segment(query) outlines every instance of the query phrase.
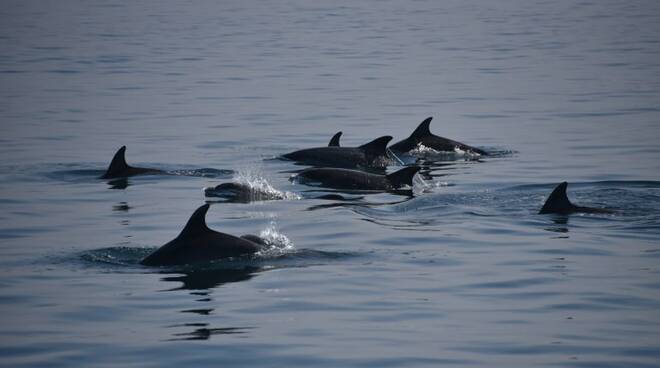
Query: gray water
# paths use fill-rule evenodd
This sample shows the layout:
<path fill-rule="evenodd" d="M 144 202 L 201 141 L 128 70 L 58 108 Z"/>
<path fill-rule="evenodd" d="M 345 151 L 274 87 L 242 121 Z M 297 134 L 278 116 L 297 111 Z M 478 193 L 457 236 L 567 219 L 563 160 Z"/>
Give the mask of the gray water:
<path fill-rule="evenodd" d="M 653 1 L 417 1 L 275 2 L 69 1 L 4 1 L 0 15 L 0 365 L 13 367 L 168 366 L 465 367 L 659 367 L 660 355 L 660 3 Z M 357 146 L 385 133 L 403 140 L 426 116 L 434 116 L 431 131 L 496 153 L 476 160 L 455 156 L 429 159 L 412 198 L 391 194 L 366 194 L 356 201 L 328 201 L 306 198 L 312 188 L 288 180 L 299 167 L 275 157 L 296 149 L 325 145 L 336 131 L 343 130 L 342 145 Z M 194 209 L 205 202 L 202 188 L 235 179 L 263 183 L 292 196 L 287 200 L 250 203 L 213 203 L 206 219 L 211 228 L 233 234 L 260 233 L 276 242 L 275 252 L 251 259 L 224 261 L 202 267 L 154 268 L 139 266 L 139 259 L 177 235 Z M 614 214 L 537 215 L 551 188 L 566 179 L 570 198 L 577 204 L 614 209 Z M 117 148 L 126 144 L 129 163 L 159 168 L 175 175 L 142 176 L 114 183 L 98 179 Z"/>

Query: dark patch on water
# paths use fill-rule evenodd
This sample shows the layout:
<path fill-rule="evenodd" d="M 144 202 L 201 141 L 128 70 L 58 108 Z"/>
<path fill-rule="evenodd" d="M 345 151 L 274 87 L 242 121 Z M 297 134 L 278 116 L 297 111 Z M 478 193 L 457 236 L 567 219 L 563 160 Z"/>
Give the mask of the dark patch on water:
<path fill-rule="evenodd" d="M 174 333 L 172 338 L 165 341 L 184 341 L 203 340 L 207 340 L 216 335 L 238 335 L 247 333 L 254 328 L 252 327 L 234 327 L 212 328 L 206 327 L 209 325 L 205 323 L 190 323 L 186 324 L 170 326 L 175 328 L 188 327 L 198 327 L 190 332 Z"/>
<path fill-rule="evenodd" d="M 160 281 L 171 282 L 176 282 L 181 283 L 181 286 L 174 288 L 165 290 L 165 291 L 184 290 L 209 290 L 220 286 L 224 284 L 245 281 L 250 279 L 260 272 L 266 270 L 265 268 L 252 266 L 245 266 L 243 267 L 221 268 L 198 268 L 188 267 L 188 269 L 182 269 L 178 271 L 164 271 L 160 272 L 171 276 L 162 277 Z"/>

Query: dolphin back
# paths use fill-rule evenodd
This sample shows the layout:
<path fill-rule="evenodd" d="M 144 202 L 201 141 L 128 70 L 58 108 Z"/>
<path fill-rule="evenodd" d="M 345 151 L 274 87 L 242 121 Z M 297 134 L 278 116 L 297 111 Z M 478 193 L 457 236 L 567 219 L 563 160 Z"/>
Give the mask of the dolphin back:
<path fill-rule="evenodd" d="M 415 148 L 420 144 L 438 151 L 445 151 L 452 152 L 457 148 L 464 151 L 467 151 L 481 155 L 486 156 L 489 154 L 482 150 L 463 143 L 435 135 L 430 132 L 430 124 L 432 120 L 432 117 L 428 117 L 418 125 L 418 126 L 409 137 L 390 146 L 390 149 L 401 152 L 407 152 Z"/>
<path fill-rule="evenodd" d="M 264 239 L 256 235 L 251 234 L 248 234 L 240 236 L 240 238 L 244 239 L 259 245 L 262 246 L 266 246 L 268 245 Z"/>

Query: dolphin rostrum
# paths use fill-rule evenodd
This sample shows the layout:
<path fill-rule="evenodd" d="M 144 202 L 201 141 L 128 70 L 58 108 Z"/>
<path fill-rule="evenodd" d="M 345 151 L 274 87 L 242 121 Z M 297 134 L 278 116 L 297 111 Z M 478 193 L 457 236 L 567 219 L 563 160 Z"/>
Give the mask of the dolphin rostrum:
<path fill-rule="evenodd" d="M 301 178 L 303 183 L 311 184 L 316 183 L 329 188 L 340 189 L 389 191 L 400 189 L 405 186 L 412 186 L 412 181 L 414 176 L 421 168 L 417 166 L 411 166 L 387 175 L 379 175 L 356 170 L 336 168 L 312 168 L 304 170 L 297 174 L 297 178 Z"/>
<path fill-rule="evenodd" d="M 421 123 L 409 137 L 394 144 L 389 147 L 392 150 L 403 153 L 408 152 L 418 147 L 420 144 L 437 151 L 448 151 L 453 152 L 457 149 L 481 155 L 488 155 L 488 153 L 480 149 L 446 138 L 434 135 L 430 131 L 430 123 L 433 117 L 429 117 Z"/>
<path fill-rule="evenodd" d="M 141 261 L 141 265 L 154 266 L 179 265 L 197 263 L 232 257 L 236 257 L 257 253 L 263 246 L 265 242 L 255 235 L 246 235 L 238 237 L 209 229 L 205 221 L 205 216 L 209 208 L 209 204 L 205 204 L 197 209 L 192 215 L 184 228 L 178 236 L 155 251 Z"/>
<path fill-rule="evenodd" d="M 353 168 L 384 167 L 387 162 L 386 149 L 387 145 L 392 138 L 391 136 L 383 136 L 358 147 L 339 147 L 339 137 L 342 132 L 338 132 L 332 139 L 327 147 L 319 147 L 300 150 L 283 155 L 282 157 L 301 163 L 317 166 L 348 168 Z"/>
<path fill-rule="evenodd" d="M 554 189 L 539 212 L 539 214 L 549 214 L 554 213 L 558 214 L 585 213 L 613 213 L 613 211 L 605 208 L 595 208 L 578 206 L 571 203 L 567 196 L 566 192 L 568 183 L 566 182 L 562 182 Z"/>
<path fill-rule="evenodd" d="M 126 163 L 125 156 L 126 146 L 122 146 L 116 153 L 113 158 L 108 168 L 104 174 L 99 178 L 104 179 L 109 179 L 125 177 L 138 175 L 145 174 L 154 174 L 163 173 L 163 171 L 157 169 L 147 168 L 134 167 L 130 166 Z"/>

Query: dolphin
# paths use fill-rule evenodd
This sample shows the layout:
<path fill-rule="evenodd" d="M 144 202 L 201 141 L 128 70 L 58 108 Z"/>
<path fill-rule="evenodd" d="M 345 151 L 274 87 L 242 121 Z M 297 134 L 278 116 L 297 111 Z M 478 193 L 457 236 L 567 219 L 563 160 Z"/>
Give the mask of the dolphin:
<path fill-rule="evenodd" d="M 265 245 L 265 241 L 254 235 L 246 235 L 239 237 L 215 231 L 208 228 L 205 221 L 205 216 L 209 208 L 209 204 L 205 204 L 197 209 L 192 215 L 184 228 L 177 237 L 159 248 L 142 260 L 140 264 L 150 266 L 180 265 L 204 262 L 225 258 L 242 256 L 256 253 Z"/>
<path fill-rule="evenodd" d="M 285 194 L 276 190 L 267 190 L 257 187 L 253 187 L 247 184 L 234 182 L 230 182 L 226 183 L 222 183 L 214 187 L 210 187 L 204 188 L 205 197 L 217 197 L 226 199 L 231 202 L 246 203 L 254 201 L 281 200 L 286 198 Z"/>
<path fill-rule="evenodd" d="M 461 150 L 482 155 L 488 155 L 488 153 L 480 149 L 446 138 L 434 135 L 430 131 L 430 123 L 433 117 L 429 117 L 421 123 L 409 137 L 394 144 L 389 147 L 392 150 L 402 153 L 408 152 L 413 149 L 417 148 L 420 144 L 438 151 L 447 151 L 454 152 L 457 148 Z"/>
<path fill-rule="evenodd" d="M 100 178 L 103 179 L 109 179 L 126 177 L 144 174 L 161 174 L 165 172 L 157 169 L 134 167 L 130 166 L 126 163 L 125 156 L 126 146 L 122 146 L 115 154 L 107 170 Z"/>
<path fill-rule="evenodd" d="M 211 197 L 224 198 L 227 202 L 238 203 L 249 203 L 255 201 L 282 200 L 292 198 L 305 198 L 326 200 L 353 201 L 362 199 L 362 197 L 352 197 L 347 198 L 338 194 L 329 194 L 309 196 L 302 194 L 296 194 L 290 195 L 274 190 L 268 190 L 257 187 L 253 187 L 245 183 L 230 182 L 226 183 L 222 183 L 214 187 L 210 187 L 204 188 L 205 197 Z"/>
<path fill-rule="evenodd" d="M 300 150 L 283 155 L 284 158 L 305 164 L 320 166 L 346 168 L 369 167 L 385 167 L 387 158 L 386 153 L 387 145 L 392 138 L 391 136 L 383 136 L 358 147 L 339 147 L 339 138 L 342 132 L 338 132 L 332 139 L 327 147 L 319 147 Z"/>
<path fill-rule="evenodd" d="M 562 182 L 554 189 L 539 212 L 539 214 L 549 214 L 553 213 L 560 214 L 583 213 L 613 213 L 613 211 L 608 209 L 577 206 L 571 203 L 567 196 L 566 192 L 568 183 L 566 182 Z"/>
<path fill-rule="evenodd" d="M 414 176 L 421 168 L 417 166 L 411 166 L 387 175 L 379 175 L 356 170 L 336 168 L 312 168 L 304 170 L 297 174 L 297 178 L 302 178 L 302 183 L 318 183 L 326 187 L 337 189 L 368 190 L 391 191 L 399 189 L 404 186 L 412 186 L 412 180 Z"/>

